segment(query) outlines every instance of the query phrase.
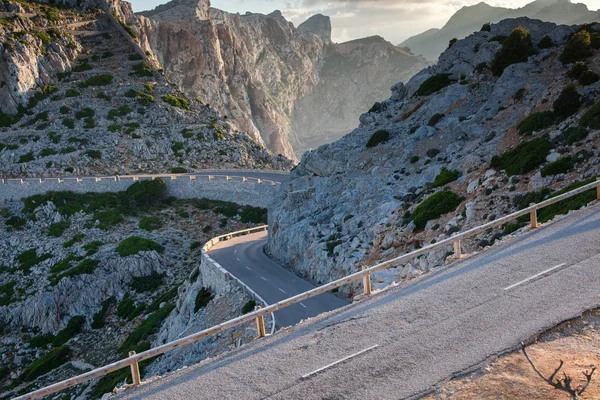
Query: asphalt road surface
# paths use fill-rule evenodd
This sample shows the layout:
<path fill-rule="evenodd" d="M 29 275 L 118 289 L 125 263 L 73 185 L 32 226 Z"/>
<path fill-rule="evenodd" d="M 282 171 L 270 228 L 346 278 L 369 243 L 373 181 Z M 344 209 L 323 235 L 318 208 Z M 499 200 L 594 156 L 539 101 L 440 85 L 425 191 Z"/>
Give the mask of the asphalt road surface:
<path fill-rule="evenodd" d="M 533 338 L 542 331 L 600 305 L 600 206 L 596 205 L 515 239 L 498 244 L 494 248 L 443 268 L 410 282 L 374 295 L 370 298 L 317 317 L 271 336 L 124 393 L 122 399 L 392 399 L 417 398 L 442 381 L 469 371 Z M 348 357 L 352 357 L 312 375 L 306 375 Z"/>
<path fill-rule="evenodd" d="M 272 304 L 316 287 L 270 259 L 265 254 L 263 250 L 267 240 L 267 232 L 260 232 L 254 234 L 238 237 L 228 241 L 221 242 L 211 249 L 209 255 L 226 269 L 245 283 L 268 303 Z M 279 311 L 275 312 L 276 326 L 280 328 L 296 324 L 302 320 L 345 306 L 347 302 L 329 293 L 325 293 Z"/>

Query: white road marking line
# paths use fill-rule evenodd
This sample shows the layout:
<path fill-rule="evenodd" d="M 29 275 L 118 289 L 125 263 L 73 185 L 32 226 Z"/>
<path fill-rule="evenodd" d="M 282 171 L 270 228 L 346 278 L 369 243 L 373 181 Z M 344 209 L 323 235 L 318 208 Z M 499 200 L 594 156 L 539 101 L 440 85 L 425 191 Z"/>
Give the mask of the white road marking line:
<path fill-rule="evenodd" d="M 283 290 L 284 289 L 279 288 L 278 289 L 278 290 L 285 294 L 287 293 Z"/>
<path fill-rule="evenodd" d="M 308 308 L 301 302 L 299 304 L 304 308 Z"/>
<path fill-rule="evenodd" d="M 526 279 L 504 288 L 505 291 L 513 288 L 520 285 L 528 282 L 532 280 L 548 273 L 562 267 L 567 264 L 563 263 L 562 263 L 561 264 L 541 272 L 530 277 Z"/>
<path fill-rule="evenodd" d="M 236 257 L 237 261 L 240 262 L 241 262 L 240 258 L 238 257 Z"/>
<path fill-rule="evenodd" d="M 245 268 L 251 271 L 251 268 L 250 268 L 246 266 L 245 267 Z"/>
<path fill-rule="evenodd" d="M 261 276 L 261 279 L 265 281 L 267 281 L 267 279 Z"/>
<path fill-rule="evenodd" d="M 306 379 L 316 374 L 334 366 L 355 357 L 377 348 L 380 345 L 376 345 L 372 346 L 363 350 L 346 357 L 320 368 L 302 376 L 301 379 Z"/>

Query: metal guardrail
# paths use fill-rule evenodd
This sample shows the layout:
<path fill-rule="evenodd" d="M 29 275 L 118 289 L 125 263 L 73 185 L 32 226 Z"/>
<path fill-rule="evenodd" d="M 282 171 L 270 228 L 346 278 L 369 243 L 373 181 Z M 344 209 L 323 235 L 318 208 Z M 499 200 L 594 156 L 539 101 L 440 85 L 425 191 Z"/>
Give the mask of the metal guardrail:
<path fill-rule="evenodd" d="M 208 172 L 202 172 L 183 174 L 147 174 L 125 175 L 90 177 L 60 177 L 38 178 L 0 178 L 0 184 L 43 184 L 47 182 L 58 183 L 72 182 L 74 183 L 110 181 L 117 182 L 130 180 L 134 182 L 142 180 L 150 180 L 166 178 L 171 180 L 188 179 L 191 181 L 203 178 L 207 178 L 208 180 L 223 179 L 228 181 L 233 180 L 240 180 L 243 182 L 254 182 L 259 184 L 266 183 L 275 186 L 280 185 L 282 182 L 258 178 L 241 176 L 239 175 L 211 174 Z M 253 172 L 251 171 L 234 171 L 237 173 L 242 172 Z M 287 175 L 277 171 L 276 174 Z M 226 171 L 217 171 L 220 172 L 228 172 Z M 269 174 L 273 172 L 268 171 Z"/>
<path fill-rule="evenodd" d="M 465 239 L 528 214 L 530 215 L 530 223 L 531 227 L 537 227 L 537 210 L 548 206 L 595 188 L 597 192 L 597 199 L 600 199 L 600 177 L 596 181 L 571 191 L 547 200 L 493 221 L 414 251 L 378 264 L 316 288 L 289 298 L 255 311 L 185 337 L 129 357 L 66 380 L 35 391 L 17 398 L 18 400 L 37 399 L 89 380 L 104 376 L 109 373 L 130 366 L 134 380 L 134 385 L 140 385 L 138 363 L 188 344 L 194 343 L 204 338 L 218 333 L 239 325 L 263 318 L 268 314 L 340 287 L 357 280 L 363 280 L 363 293 L 368 297 L 371 293 L 371 275 L 381 270 L 407 262 L 428 252 L 449 245 L 453 245 L 455 250 L 455 257 L 460 258 L 461 254 L 460 249 L 461 240 Z"/>

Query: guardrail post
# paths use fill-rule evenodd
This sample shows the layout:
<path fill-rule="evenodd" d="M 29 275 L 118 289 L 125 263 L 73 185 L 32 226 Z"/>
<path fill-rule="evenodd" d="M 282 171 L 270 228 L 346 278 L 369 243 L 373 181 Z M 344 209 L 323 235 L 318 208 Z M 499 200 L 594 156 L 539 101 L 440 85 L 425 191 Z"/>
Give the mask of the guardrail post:
<path fill-rule="evenodd" d="M 134 386 L 138 386 L 141 384 L 141 380 L 139 368 L 139 365 L 136 359 L 131 363 L 130 367 L 131 369 L 132 381 Z M 130 357 L 135 355 L 137 353 L 134 351 L 130 351 L 129 354 Z"/>
<path fill-rule="evenodd" d="M 266 337 L 266 333 L 264 317 L 263 315 L 258 315 L 256 318 L 256 322 L 258 334 L 258 338 L 262 338 Z M 256 307 L 255 305 L 255 311 L 260 309 L 261 307 L 257 305 Z"/>
<path fill-rule="evenodd" d="M 215 178 L 211 175 L 209 175 L 208 178 L 209 181 L 213 180 Z"/>
<path fill-rule="evenodd" d="M 461 246 L 461 240 L 455 240 L 453 243 L 454 253 L 454 257 L 457 259 L 461 259 L 462 255 Z"/>
<path fill-rule="evenodd" d="M 600 185 L 596 187 L 597 197 L 598 200 L 600 200 Z M 600 178 L 599 176 L 596 180 L 600 182 Z"/>
<path fill-rule="evenodd" d="M 363 276 L 363 295 L 366 296 L 370 296 L 372 292 L 371 285 L 371 278 L 369 273 L 368 273 L 364 275 Z"/>
<path fill-rule="evenodd" d="M 537 216 L 537 209 L 532 209 L 534 210 L 530 211 L 530 227 L 532 228 L 536 228 L 538 227 Z M 536 203 L 531 203 L 530 206 L 534 206 L 535 204 Z"/>

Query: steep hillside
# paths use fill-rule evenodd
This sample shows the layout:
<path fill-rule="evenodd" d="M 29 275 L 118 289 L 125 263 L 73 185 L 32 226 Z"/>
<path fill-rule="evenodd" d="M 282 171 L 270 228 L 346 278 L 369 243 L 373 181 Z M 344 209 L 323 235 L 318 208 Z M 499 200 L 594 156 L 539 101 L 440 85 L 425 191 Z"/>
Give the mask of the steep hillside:
<path fill-rule="evenodd" d="M 406 80 L 425 65 L 423 60 L 379 38 L 339 44 L 331 43 L 331 25 L 328 17 L 315 15 L 296 28 L 277 11 L 267 15 L 249 13 L 245 15 L 232 14 L 211 8 L 208 0 L 185 0 L 171 2 L 152 11 L 142 13 L 135 28 L 145 50 L 152 52 L 169 77 L 191 97 L 198 97 L 229 117 L 237 126 L 275 153 L 291 157 L 308 149 L 339 137 L 357 124 L 356 116 L 370 108 L 376 100 L 388 95 L 390 86 L 401 80 Z"/>
<path fill-rule="evenodd" d="M 111 10 L 58 8 L 37 3 L 9 1 L 0 4 L 0 81 L 3 88 L 0 93 L 0 168 L 4 177 L 87 175 L 99 174 L 156 173 L 207 168 L 288 168 L 290 163 L 282 157 L 275 157 L 246 135 L 235 130 L 227 120 L 207 105 L 183 95 L 164 75 L 138 46 L 135 34 L 123 21 L 123 15 L 133 15 L 127 3 L 115 2 L 109 4 L 120 6 Z"/>
<path fill-rule="evenodd" d="M 521 18 L 506 20 L 491 26 L 490 32 L 479 32 L 457 42 L 441 55 L 438 64 L 423 70 L 405 85 L 397 84 L 392 97 L 361 117 L 361 126 L 340 140 L 306 154 L 290 176 L 290 187 L 282 187 L 269 212 L 269 249 L 272 255 L 293 270 L 317 283 L 324 283 L 374 263 L 412 250 L 544 199 L 557 191 L 596 177 L 600 173 L 598 147 L 600 140 L 600 93 L 598 51 L 600 44 L 600 25 L 582 26 L 576 34 L 575 28 Z M 452 251 L 449 247 L 375 277 L 378 286 L 426 272 L 443 264 Z M 464 243 L 465 251 L 471 251 L 491 244 L 525 225 L 525 220 L 480 235 L 477 239 Z M 539 213 L 542 222 L 571 208 L 577 208 L 596 198 L 591 192 L 580 196 L 569 204 L 558 205 Z"/>
<path fill-rule="evenodd" d="M 596 11 L 590 11 L 585 4 L 578 3 L 574 4 L 569 0 L 537 0 L 525 6 L 517 9 L 494 7 L 482 2 L 472 6 L 466 6 L 457 11 L 441 29 L 432 29 L 408 39 L 399 45 L 410 48 L 416 54 L 422 54 L 427 60 L 436 60 L 447 47 L 450 40 L 454 38 L 461 39 L 472 33 L 480 30 L 485 23 L 495 23 L 508 18 L 528 17 L 534 19 L 568 25 L 587 23 L 600 20 L 600 14 Z"/>
<path fill-rule="evenodd" d="M 243 306 L 249 299 L 241 289 L 233 289 L 229 292 L 212 293 L 199 270 L 201 246 L 212 237 L 263 223 L 265 210 L 203 199 L 173 200 L 161 180 L 139 182 L 120 193 L 75 194 L 68 192 L 51 193 L 4 203 L 0 209 L 0 351 L 0 398 L 7 399 L 73 376 L 123 358 L 131 349 L 138 352 L 174 339 L 186 329 L 201 329 L 241 315 Z M 188 348 L 186 361 L 203 359 L 253 339 L 256 332 L 241 326 L 226 337 L 200 342 L 191 353 Z M 87 399 L 99 398 L 127 379 L 129 372 L 124 370 L 68 391 L 69 396 Z M 160 371 L 185 365 L 169 359 L 169 363 L 160 362 Z M 145 362 L 142 369 L 157 369 Z"/>

